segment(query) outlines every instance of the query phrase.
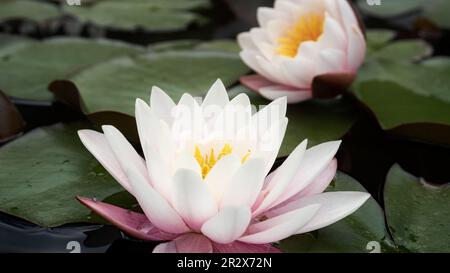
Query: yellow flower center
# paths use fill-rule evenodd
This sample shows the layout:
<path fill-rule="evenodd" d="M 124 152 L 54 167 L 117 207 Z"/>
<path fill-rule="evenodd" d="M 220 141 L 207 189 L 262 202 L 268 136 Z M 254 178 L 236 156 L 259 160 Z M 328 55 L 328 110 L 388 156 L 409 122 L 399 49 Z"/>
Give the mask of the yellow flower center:
<path fill-rule="evenodd" d="M 218 157 L 215 156 L 213 147 L 211 149 L 209 154 L 207 154 L 207 152 L 204 156 L 197 145 L 195 148 L 194 156 L 200 167 L 201 167 L 202 176 L 204 179 L 212 168 L 213 168 L 217 161 L 218 161 L 223 157 L 232 153 L 232 148 L 230 144 L 225 144 L 217 156 Z M 241 163 L 244 163 L 250 155 L 250 151 L 244 155 L 241 160 Z"/>
<path fill-rule="evenodd" d="M 299 47 L 303 42 L 310 41 L 317 41 L 323 32 L 325 18 L 323 14 L 312 13 L 301 17 L 295 24 L 285 31 L 283 36 L 278 39 L 278 45 L 277 52 L 281 55 L 290 57 L 294 57 L 297 55 Z"/>

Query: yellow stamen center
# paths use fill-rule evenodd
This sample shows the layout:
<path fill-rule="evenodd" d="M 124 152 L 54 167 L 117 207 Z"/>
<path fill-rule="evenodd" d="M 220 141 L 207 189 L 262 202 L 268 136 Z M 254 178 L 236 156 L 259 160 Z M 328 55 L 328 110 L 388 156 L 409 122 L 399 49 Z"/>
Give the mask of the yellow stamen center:
<path fill-rule="evenodd" d="M 289 57 L 294 57 L 297 55 L 299 47 L 303 42 L 310 41 L 317 41 L 323 32 L 325 18 L 323 14 L 312 13 L 307 15 L 303 16 L 291 27 L 285 31 L 283 36 L 278 39 L 278 45 L 277 52 L 281 55 Z"/>
<path fill-rule="evenodd" d="M 232 153 L 232 148 L 230 144 L 225 144 L 219 153 L 216 158 L 213 147 L 212 149 L 211 147 L 210 153 L 208 154 L 203 155 L 198 146 L 195 147 L 195 149 L 194 156 L 199 165 L 201 169 L 202 175 L 204 179 L 212 168 L 213 168 L 217 161 L 218 161 L 223 157 L 228 155 Z M 241 161 L 241 165 L 242 164 L 247 160 L 250 155 L 250 151 L 249 151 L 242 157 Z"/>

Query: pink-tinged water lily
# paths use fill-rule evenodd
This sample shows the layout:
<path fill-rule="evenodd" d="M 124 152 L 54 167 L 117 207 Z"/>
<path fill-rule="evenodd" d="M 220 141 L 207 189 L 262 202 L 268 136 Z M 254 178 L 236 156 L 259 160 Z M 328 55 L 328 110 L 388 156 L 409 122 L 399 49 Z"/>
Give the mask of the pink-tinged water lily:
<path fill-rule="evenodd" d="M 286 95 L 289 103 L 295 103 L 315 97 L 329 97 L 343 91 L 350 85 L 354 78 L 357 70 L 364 61 L 366 46 L 363 30 L 360 28 L 356 14 L 347 0 L 276 0 L 273 8 L 265 7 L 258 8 L 257 17 L 260 26 L 238 35 L 238 42 L 242 49 L 240 55 L 244 62 L 258 74 L 241 77 L 241 83 L 265 97 L 272 100 Z"/>
<path fill-rule="evenodd" d="M 153 252 L 280 252 L 271 244 L 293 235 L 318 229 L 336 222 L 357 210 L 370 196 L 365 192 L 323 192 L 336 173 L 337 163 L 334 158 L 341 141 L 328 142 L 308 149 L 306 140 L 299 144 L 281 166 L 269 174 L 283 139 L 287 125 L 285 97 L 278 99 L 253 115 L 248 95 L 241 94 L 230 100 L 220 79 L 210 89 L 203 102 L 199 103 L 189 94 L 184 94 L 177 105 L 161 89 L 154 87 L 151 94 L 150 105 L 140 99 L 136 100 L 136 120 L 142 148 L 145 159 L 140 156 L 122 134 L 113 126 L 103 126 L 103 133 L 90 130 L 79 130 L 79 136 L 86 147 L 118 182 L 137 199 L 143 213 L 133 212 L 88 198 L 78 197 L 81 202 L 131 236 L 144 240 L 162 241 Z"/>

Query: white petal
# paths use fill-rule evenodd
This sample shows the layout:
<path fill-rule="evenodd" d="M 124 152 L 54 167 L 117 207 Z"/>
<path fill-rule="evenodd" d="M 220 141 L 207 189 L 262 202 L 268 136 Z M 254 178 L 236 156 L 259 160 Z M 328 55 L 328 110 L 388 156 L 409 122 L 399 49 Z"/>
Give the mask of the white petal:
<path fill-rule="evenodd" d="M 301 198 L 275 210 L 268 212 L 266 216 L 271 217 L 276 217 L 312 204 L 320 204 L 321 208 L 313 218 L 306 225 L 299 229 L 298 229 L 296 233 L 303 233 L 319 229 L 334 223 L 342 219 L 356 211 L 360 207 L 370 198 L 370 194 L 363 192 L 343 192 L 327 192 L 302 198 Z"/>
<path fill-rule="evenodd" d="M 358 26 L 358 21 L 354 12 L 347 0 L 338 0 L 337 3 L 341 15 L 341 19 L 343 20 L 344 27 L 348 27 L 353 26 L 353 25 Z"/>
<path fill-rule="evenodd" d="M 235 106 L 239 106 L 243 108 L 244 109 L 251 107 L 251 103 L 249 98 L 247 94 L 243 93 L 240 93 L 230 101 L 230 104 Z"/>
<path fill-rule="evenodd" d="M 270 128 L 258 136 L 257 140 L 258 142 L 255 151 L 252 150 L 251 157 L 264 158 L 266 164 L 265 171 L 265 175 L 267 175 L 272 167 L 276 159 L 287 128 L 288 120 L 285 116 L 277 122 L 273 124 Z"/>
<path fill-rule="evenodd" d="M 311 148 L 306 151 L 302 162 L 296 174 L 288 188 L 288 189 L 278 201 L 278 204 L 288 199 L 296 194 L 302 190 L 310 184 L 318 175 L 324 171 L 336 154 L 339 148 L 341 141 L 333 141 L 320 144 Z"/>
<path fill-rule="evenodd" d="M 240 52 L 240 56 L 243 62 L 252 69 L 259 74 L 272 81 L 277 81 L 277 79 L 272 75 L 271 71 L 267 71 L 261 67 L 257 58 L 261 53 L 258 52 L 260 51 L 252 50 L 244 50 Z"/>
<path fill-rule="evenodd" d="M 258 136 L 262 136 L 271 126 L 277 123 L 286 116 L 287 106 L 287 98 L 282 97 L 275 100 L 261 110 L 257 113 L 252 116 L 252 123 L 254 127 L 257 131 Z"/>
<path fill-rule="evenodd" d="M 262 202 L 254 212 L 253 214 L 257 215 L 273 206 L 286 190 L 288 186 L 292 181 L 292 180 L 300 166 L 307 146 L 307 140 L 305 140 L 299 144 L 283 163 L 280 167 L 278 167 L 272 179 L 267 188 L 268 193 Z"/>
<path fill-rule="evenodd" d="M 336 192 L 335 194 L 329 193 L 331 194 L 323 193 L 329 196 L 320 196 L 324 199 L 318 201 L 319 195 L 323 195 L 322 194 L 311 196 L 311 203 L 318 203 L 322 205 L 321 208 L 315 217 L 306 225 L 301 228 L 297 233 L 303 233 L 319 229 L 325 227 L 334 223 L 344 218 L 353 213 L 357 210 L 370 198 L 370 194 L 363 192 Z"/>
<path fill-rule="evenodd" d="M 214 196 L 218 204 L 222 198 L 223 193 L 225 189 L 226 185 L 230 183 L 231 179 L 235 173 L 241 166 L 241 161 L 237 156 L 233 155 L 229 155 L 220 159 L 214 166 L 210 171 L 206 177 L 204 182 L 208 187 L 210 191 Z"/>
<path fill-rule="evenodd" d="M 320 58 L 318 61 L 318 68 L 319 74 L 337 73 L 342 72 L 345 70 L 346 58 L 345 53 L 341 51 L 336 49 L 327 49 L 322 51 L 321 51 L 320 55 L 319 53 Z"/>
<path fill-rule="evenodd" d="M 136 194 L 135 196 L 145 214 L 152 224 L 163 231 L 171 233 L 183 233 L 189 231 L 189 229 L 185 224 L 180 216 L 160 194 L 154 190 L 140 174 L 132 169 L 126 171 L 132 185 L 133 190 Z"/>
<path fill-rule="evenodd" d="M 173 107 L 175 107 L 175 103 L 173 101 L 164 91 L 159 88 L 155 86 L 152 87 L 152 88 L 150 100 L 150 105 L 153 112 L 154 113 L 161 119 L 165 121 L 169 126 L 172 122 L 173 117 L 172 114 Z"/>
<path fill-rule="evenodd" d="M 201 175 L 201 169 L 199 164 L 194 157 L 192 152 L 191 149 L 183 149 L 185 150 L 180 151 L 178 155 L 174 158 L 173 167 L 173 172 L 176 172 L 176 170 L 181 169 L 188 169 L 198 174 L 199 175 Z"/>
<path fill-rule="evenodd" d="M 333 0 L 325 0 L 325 6 L 326 12 L 330 14 L 332 18 L 333 18 L 342 24 L 343 22 L 342 23 L 340 12 L 338 8 L 337 3 L 339 1 Z"/>
<path fill-rule="evenodd" d="M 141 156 L 137 153 L 133 147 L 121 133 L 115 127 L 108 125 L 104 125 L 102 128 L 107 141 L 115 156 L 124 171 L 131 169 L 138 171 L 150 184 L 150 181 L 145 163 Z"/>
<path fill-rule="evenodd" d="M 361 66 L 364 61 L 366 50 L 366 43 L 363 35 L 361 31 L 357 25 L 354 25 L 348 29 L 348 42 L 347 57 L 348 69 L 353 72 L 357 70 Z"/>
<path fill-rule="evenodd" d="M 251 218 L 251 213 L 249 207 L 225 207 L 220 210 L 218 214 L 204 223 L 201 229 L 201 232 L 216 243 L 227 244 L 232 242 L 241 236 L 246 230 L 250 222 Z"/>
<path fill-rule="evenodd" d="M 257 10 L 257 19 L 260 26 L 265 27 L 267 26 L 268 22 L 277 18 L 278 14 L 273 8 L 267 7 L 259 7 Z"/>
<path fill-rule="evenodd" d="M 158 150 L 165 151 L 162 153 L 157 153 L 161 155 L 161 159 L 166 163 L 172 153 L 171 148 L 167 140 L 169 137 L 168 132 L 161 130 L 161 121 L 144 101 L 140 99 L 136 99 L 135 108 L 136 123 L 142 148 L 146 159 L 150 156 L 147 146 L 151 146 L 153 150 L 160 151 Z M 155 94 L 159 94 L 157 90 Z M 150 169 L 150 166 L 146 166 Z"/>
<path fill-rule="evenodd" d="M 132 193 L 132 190 L 130 184 L 126 175 L 120 164 L 116 158 L 111 148 L 110 148 L 106 138 L 103 134 L 90 130 L 79 130 L 78 134 L 81 140 L 84 145 L 89 151 L 102 165 L 113 177 L 117 181 L 129 192 Z"/>
<path fill-rule="evenodd" d="M 321 193 L 325 190 L 335 177 L 337 169 L 337 160 L 333 159 L 323 171 L 306 187 L 303 190 L 299 192 L 299 197 L 303 197 L 307 196 Z"/>
<path fill-rule="evenodd" d="M 289 214 L 282 215 L 250 226 L 248 230 L 253 230 L 253 232 L 238 239 L 238 240 L 246 243 L 257 244 L 272 243 L 286 238 L 292 235 L 311 220 L 320 208 L 320 205 L 312 205 L 287 213 Z"/>
<path fill-rule="evenodd" d="M 290 27 L 289 23 L 283 18 L 277 18 L 277 19 L 269 21 L 266 27 L 267 33 L 272 42 L 275 43 L 277 42 L 278 38 L 283 36 L 285 31 Z"/>
<path fill-rule="evenodd" d="M 340 50 L 345 50 L 347 42 L 346 39 L 346 34 L 339 22 L 332 18 L 327 14 L 325 18 L 324 26 L 324 30 L 319 42 L 322 48 L 334 48 Z"/>
<path fill-rule="evenodd" d="M 308 59 L 313 61 L 317 59 L 319 54 L 320 50 L 318 47 L 318 43 L 313 41 L 308 41 L 301 43 L 299 46 L 298 52 L 299 52 L 297 56 L 303 58 Z"/>
<path fill-rule="evenodd" d="M 250 32 L 245 32 L 238 34 L 237 39 L 238 43 L 242 50 L 257 50 L 257 48 L 253 41 L 251 37 Z"/>
<path fill-rule="evenodd" d="M 141 143 L 147 152 L 146 161 L 148 168 L 148 172 L 150 179 L 151 183 L 155 189 L 167 199 L 171 200 L 172 196 L 171 195 L 172 183 L 171 178 L 168 167 L 161 159 L 160 153 L 153 145 L 149 145 L 147 141 Z"/>
<path fill-rule="evenodd" d="M 219 78 L 211 87 L 207 93 L 204 100 L 202 104 L 202 108 L 204 109 L 211 106 L 216 106 L 222 108 L 229 102 L 229 98 L 227 92 L 227 91 L 223 83 Z"/>
<path fill-rule="evenodd" d="M 207 187 L 199 175 L 192 171 L 184 169 L 181 169 L 176 172 L 173 178 L 173 195 L 174 193 L 173 204 L 175 208 L 187 224 L 196 231 L 200 230 L 203 223 L 212 217 L 217 214 L 217 205 L 213 197 L 208 190 Z"/>
<path fill-rule="evenodd" d="M 264 169 L 265 171 L 265 163 L 263 159 L 257 159 L 250 159 L 245 162 L 242 167 L 238 169 L 232 178 L 225 191 L 223 195 L 221 206 L 223 207 L 230 206 L 246 206 L 251 207 L 256 200 L 262 188 L 265 176 Z"/>
<path fill-rule="evenodd" d="M 172 135 L 176 136 L 181 142 L 185 142 L 189 140 L 196 141 L 202 138 L 205 128 L 203 116 L 201 108 L 196 100 L 189 94 L 185 93 L 181 98 L 174 111 L 175 118 L 172 127 Z"/>
<path fill-rule="evenodd" d="M 316 62 L 301 56 L 297 55 L 295 58 L 283 59 L 283 64 L 282 68 L 283 72 L 288 78 L 291 83 L 291 86 L 296 87 L 292 89 L 311 89 L 313 79 L 317 74 Z"/>

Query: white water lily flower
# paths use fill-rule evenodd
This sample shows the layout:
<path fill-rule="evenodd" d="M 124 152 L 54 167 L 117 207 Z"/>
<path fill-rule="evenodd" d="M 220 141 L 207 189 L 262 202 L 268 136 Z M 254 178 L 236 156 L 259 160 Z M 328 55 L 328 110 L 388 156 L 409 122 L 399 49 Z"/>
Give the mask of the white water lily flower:
<path fill-rule="evenodd" d="M 363 192 L 332 192 L 322 193 L 335 175 L 337 164 L 334 158 L 341 141 L 328 142 L 308 149 L 306 140 L 299 144 L 281 166 L 269 174 L 278 153 L 287 125 L 285 98 L 277 99 L 259 112 L 252 114 L 248 95 L 241 94 L 230 100 L 220 79 L 211 88 L 201 105 L 190 95 L 185 93 L 177 105 L 159 88 L 153 88 L 149 105 L 140 99 L 136 100 L 136 118 L 139 135 L 145 159 L 140 156 L 122 134 L 112 126 L 103 126 L 103 133 L 90 130 L 79 130 L 80 139 L 86 147 L 118 182 L 137 199 L 144 213 L 133 212 L 88 198 L 78 197 L 81 202 L 130 235 L 143 240 L 164 241 L 155 248 L 154 252 L 279 252 L 270 244 L 294 235 L 318 229 L 336 222 L 357 210 L 371 196 Z"/>
<path fill-rule="evenodd" d="M 265 7 L 258 8 L 257 16 L 260 27 L 254 28 L 238 36 L 238 42 L 242 49 L 240 55 L 244 62 L 259 75 L 241 77 L 241 82 L 251 89 L 258 92 L 263 96 L 271 100 L 286 96 L 289 103 L 294 103 L 309 99 L 315 95 L 313 83 L 315 79 L 319 79 L 327 84 L 331 85 L 332 89 L 345 89 L 353 80 L 357 70 L 364 61 L 366 46 L 364 35 L 354 11 L 347 0 L 276 0 L 273 8 Z M 323 84 L 315 88 L 320 89 Z"/>

